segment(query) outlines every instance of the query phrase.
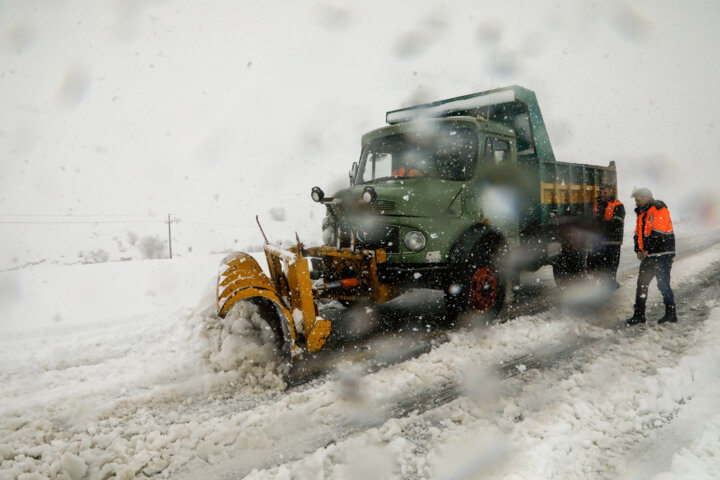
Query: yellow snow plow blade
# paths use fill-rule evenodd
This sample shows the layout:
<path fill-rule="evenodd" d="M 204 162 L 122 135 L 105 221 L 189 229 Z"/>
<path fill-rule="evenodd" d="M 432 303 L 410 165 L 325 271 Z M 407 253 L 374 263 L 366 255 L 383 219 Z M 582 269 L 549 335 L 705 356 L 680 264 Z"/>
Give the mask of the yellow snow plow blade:
<path fill-rule="evenodd" d="M 234 253 L 223 260 L 224 268 L 218 277 L 217 300 L 218 315 L 223 318 L 237 302 L 245 300 L 256 301 L 258 297 L 268 300 L 281 312 L 280 325 L 271 325 L 277 334 L 283 336 L 286 343 L 290 343 L 290 352 L 293 357 L 302 352 L 297 343 L 298 338 L 296 327 L 301 329 L 308 352 L 315 352 L 322 348 L 330 334 L 331 322 L 318 317 L 314 301 L 307 260 L 299 253 L 265 244 L 265 252 L 271 277 L 266 276 L 261 267 L 253 257 L 244 253 Z"/>
<path fill-rule="evenodd" d="M 285 310 L 273 286 L 255 259 L 250 255 L 243 253 L 235 253 L 222 260 L 226 268 L 220 274 L 218 281 L 218 315 L 223 318 L 234 304 L 249 297 L 260 296 L 276 302 L 281 309 Z M 284 311 L 287 317 L 290 312 Z"/>

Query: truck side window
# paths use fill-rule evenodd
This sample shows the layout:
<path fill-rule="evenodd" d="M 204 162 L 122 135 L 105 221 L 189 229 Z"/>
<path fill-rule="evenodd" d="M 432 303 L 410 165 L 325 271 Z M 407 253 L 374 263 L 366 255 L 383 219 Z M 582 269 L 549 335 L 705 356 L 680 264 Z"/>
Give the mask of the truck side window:
<path fill-rule="evenodd" d="M 516 133 L 517 143 L 518 155 L 528 156 L 536 153 L 535 151 L 532 130 L 528 113 L 523 113 L 518 115 L 514 118 L 513 127 Z"/>
<path fill-rule="evenodd" d="M 508 141 L 488 137 L 485 143 L 484 162 L 487 164 L 501 165 L 506 163 L 509 159 L 510 153 L 510 147 Z"/>

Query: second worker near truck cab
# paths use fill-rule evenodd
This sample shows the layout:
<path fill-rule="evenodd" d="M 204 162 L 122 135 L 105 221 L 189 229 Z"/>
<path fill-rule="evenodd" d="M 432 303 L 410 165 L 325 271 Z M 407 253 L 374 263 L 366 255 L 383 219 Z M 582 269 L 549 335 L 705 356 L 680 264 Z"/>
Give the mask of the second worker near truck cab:
<path fill-rule="evenodd" d="M 665 314 L 657 323 L 677 322 L 676 306 L 673 292 L 670 285 L 670 276 L 673 259 L 675 255 L 675 238 L 669 211 L 663 202 L 654 199 L 650 190 L 646 188 L 638 188 L 633 193 L 636 204 L 637 221 L 634 240 L 637 257 L 641 260 L 637 282 L 636 297 L 633 316 L 625 322 L 629 325 L 634 325 L 640 323 L 645 323 L 645 309 L 649 284 L 655 277 L 665 306 Z"/>
<path fill-rule="evenodd" d="M 588 255 L 587 264 L 588 270 L 597 276 L 601 281 L 606 282 L 611 288 L 619 288 L 616 278 L 623 238 L 625 211 L 624 205 L 616 198 L 610 185 L 602 184 L 599 191 L 600 194 L 593 206 L 593 215 L 598 224 L 601 236 L 594 250 Z"/>

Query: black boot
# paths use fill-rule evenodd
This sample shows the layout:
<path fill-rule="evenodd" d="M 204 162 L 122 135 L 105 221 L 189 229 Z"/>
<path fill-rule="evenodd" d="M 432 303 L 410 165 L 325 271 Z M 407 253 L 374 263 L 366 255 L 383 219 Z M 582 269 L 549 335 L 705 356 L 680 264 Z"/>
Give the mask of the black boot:
<path fill-rule="evenodd" d="M 666 305 L 666 312 L 664 316 L 658 320 L 658 324 L 669 323 L 677 323 L 677 318 L 676 307 L 673 303 L 673 305 Z"/>
<path fill-rule="evenodd" d="M 630 326 L 635 325 L 641 323 L 646 323 L 645 311 L 644 306 L 635 305 L 634 309 L 634 313 L 632 317 L 626 320 L 626 324 Z"/>

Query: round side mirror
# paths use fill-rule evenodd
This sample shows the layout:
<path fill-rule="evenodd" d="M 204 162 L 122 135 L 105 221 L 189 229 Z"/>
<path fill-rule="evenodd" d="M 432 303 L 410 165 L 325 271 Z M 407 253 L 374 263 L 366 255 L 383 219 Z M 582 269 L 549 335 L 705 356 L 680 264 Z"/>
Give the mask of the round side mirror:
<path fill-rule="evenodd" d="M 321 188 L 316 186 L 312 188 L 311 192 L 311 196 L 312 200 L 318 203 L 322 201 L 324 199 L 325 195 L 322 189 Z"/>

